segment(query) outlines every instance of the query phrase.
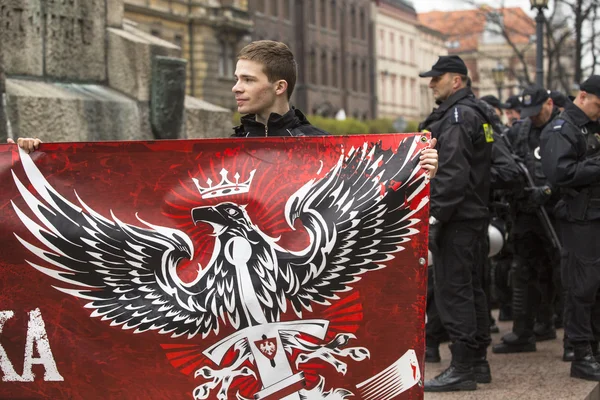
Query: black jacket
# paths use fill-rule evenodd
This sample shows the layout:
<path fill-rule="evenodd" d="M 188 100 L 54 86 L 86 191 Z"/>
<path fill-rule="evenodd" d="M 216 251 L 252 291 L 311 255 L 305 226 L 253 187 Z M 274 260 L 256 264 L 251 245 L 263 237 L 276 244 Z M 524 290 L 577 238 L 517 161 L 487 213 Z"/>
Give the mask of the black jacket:
<path fill-rule="evenodd" d="M 431 181 L 431 215 L 442 222 L 489 218 L 488 205 L 490 187 L 491 145 L 493 138 L 493 131 L 479 110 L 476 100 L 470 88 L 462 88 L 445 101 L 420 125 L 419 129 L 430 131 L 433 137 L 438 139 L 439 166 L 437 174 Z M 484 133 L 484 124 L 487 128 Z"/>
<path fill-rule="evenodd" d="M 241 125 L 234 128 L 234 137 L 258 137 L 303 136 L 329 136 L 328 133 L 311 125 L 307 119 L 300 110 L 292 107 L 288 112 L 283 115 L 273 113 L 270 115 L 266 126 L 261 123 L 256 121 L 256 115 L 252 114 L 241 117 Z"/>
<path fill-rule="evenodd" d="M 572 220 L 583 220 L 600 219 L 600 136 L 600 125 L 598 121 L 591 121 L 581 109 L 573 103 L 568 103 L 563 112 L 542 131 L 541 142 L 542 167 L 549 181 L 554 185 L 561 188 L 561 199 L 555 208 L 555 213 L 558 218 Z"/>
<path fill-rule="evenodd" d="M 512 147 L 513 151 L 521 162 L 525 165 L 536 186 L 541 187 L 547 186 L 551 187 L 554 194 L 548 199 L 544 205 L 550 213 L 554 207 L 558 199 L 557 190 L 547 178 L 542 169 L 542 161 L 540 137 L 544 128 L 552 124 L 552 120 L 557 117 L 560 112 L 558 108 L 554 107 L 550 118 L 544 126 L 538 127 L 533 126 L 531 119 L 527 118 L 515 122 L 507 133 L 507 137 L 512 138 Z M 527 193 L 521 187 L 521 191 L 516 196 L 517 202 L 516 207 L 519 211 L 532 214 L 536 214 L 539 204 L 532 200 L 532 192 Z M 524 185 L 529 186 L 526 180 L 523 179 Z"/>

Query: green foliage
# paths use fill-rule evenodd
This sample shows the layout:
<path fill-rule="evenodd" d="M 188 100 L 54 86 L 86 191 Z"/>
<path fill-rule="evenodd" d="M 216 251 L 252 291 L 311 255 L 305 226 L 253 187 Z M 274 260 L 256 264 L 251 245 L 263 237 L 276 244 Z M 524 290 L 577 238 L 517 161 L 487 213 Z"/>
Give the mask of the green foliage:
<path fill-rule="evenodd" d="M 372 120 L 361 121 L 353 118 L 348 118 L 344 121 L 340 121 L 333 118 L 327 118 L 316 115 L 309 115 L 307 117 L 311 124 L 332 134 L 337 135 L 357 134 L 380 133 L 397 133 L 393 126 L 393 119 L 383 118 Z M 407 127 L 404 132 L 417 132 L 418 121 L 408 121 Z M 239 125 L 241 114 L 237 111 L 233 113 L 232 120 L 233 126 Z"/>
<path fill-rule="evenodd" d="M 364 121 L 368 126 L 368 133 L 397 133 L 393 126 L 393 120 L 386 118 L 380 118 L 378 119 Z"/>

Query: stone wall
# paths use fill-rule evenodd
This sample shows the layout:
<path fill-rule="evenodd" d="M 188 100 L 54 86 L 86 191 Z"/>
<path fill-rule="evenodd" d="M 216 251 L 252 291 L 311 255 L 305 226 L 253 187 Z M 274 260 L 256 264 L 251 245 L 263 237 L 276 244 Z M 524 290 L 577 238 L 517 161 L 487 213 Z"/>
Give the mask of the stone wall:
<path fill-rule="evenodd" d="M 106 80 L 105 51 L 106 5 L 104 0 L 78 0 L 58 1 L 36 0 L 3 0 L 3 5 L 0 9 L 0 38 L 6 71 L 7 75 L 20 75 L 55 78 L 61 80 L 84 81 L 93 81 L 100 82 Z"/>

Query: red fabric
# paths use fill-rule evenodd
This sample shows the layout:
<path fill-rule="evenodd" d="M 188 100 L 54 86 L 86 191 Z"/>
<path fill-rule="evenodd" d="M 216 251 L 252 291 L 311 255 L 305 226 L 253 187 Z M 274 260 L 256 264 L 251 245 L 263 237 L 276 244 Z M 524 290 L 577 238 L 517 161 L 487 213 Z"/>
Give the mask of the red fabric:
<path fill-rule="evenodd" d="M 207 266 L 214 242 L 208 226 L 195 226 L 190 217 L 190 209 L 199 206 L 217 204 L 220 199 L 202 199 L 191 178 L 196 177 L 203 186 L 208 178 L 219 183 L 221 169 L 240 172 L 240 181 L 245 181 L 250 171 L 257 169 L 250 193 L 228 197 L 228 201 L 245 204 L 247 213 L 261 230 L 272 237 L 280 237 L 279 246 L 291 250 L 301 250 L 310 240 L 299 222 L 293 231 L 284 220 L 285 201 L 311 179 L 321 178 L 335 165 L 343 149 L 381 141 L 384 148 L 397 148 L 400 141 L 411 135 L 371 135 L 348 137 L 237 139 L 186 141 L 44 144 L 32 156 L 38 168 L 56 191 L 78 206 L 77 194 L 88 206 L 106 218 L 111 218 L 111 212 L 124 223 L 141 226 L 135 215 L 150 223 L 183 231 L 192 239 L 195 251 L 193 260 L 183 261 L 177 270 L 181 279 L 190 282 L 197 274 L 198 265 Z M 222 326 L 218 335 L 172 338 L 154 331 L 135 334 L 90 316 L 91 310 L 83 307 L 87 302 L 56 290 L 52 286 L 66 286 L 28 265 L 27 260 L 48 268 L 53 267 L 31 254 L 16 238 L 15 234 L 35 245 L 43 247 L 16 215 L 12 202 L 35 220 L 16 187 L 13 173 L 30 189 L 15 145 L 0 145 L 0 311 L 12 310 L 15 317 L 7 321 L 0 336 L 0 342 L 18 374 L 22 373 L 28 312 L 40 308 L 54 359 L 64 382 L 45 382 L 43 366 L 34 366 L 35 382 L 0 382 L 0 399 L 191 399 L 193 389 L 204 381 L 193 373 L 203 365 L 213 365 L 200 352 L 234 331 L 230 326 Z M 383 269 L 367 273 L 329 306 L 313 305 L 313 313 L 305 312 L 303 318 L 324 318 L 330 321 L 326 342 L 342 331 L 357 336 L 349 345 L 368 347 L 371 357 L 359 363 L 347 358 L 348 371 L 344 377 L 332 367 L 315 359 L 301 366 L 309 389 L 318 384 L 318 374 L 326 378 L 326 389 L 345 388 L 358 396 L 356 385 L 388 367 L 411 348 L 415 350 L 423 377 L 426 267 L 417 261 L 427 257 L 427 205 L 412 217 L 421 220 L 413 227 L 421 232 L 413 236 Z M 228 397 L 235 398 L 235 389 L 249 399 L 260 389 L 260 383 L 252 377 L 239 377 L 232 385 Z M 416 385 L 397 398 L 423 399 L 422 386 Z M 428 187 L 409 203 L 414 208 L 429 192 Z M 280 319 L 287 321 L 296 319 L 290 308 Z M 298 354 L 289 354 L 288 359 L 294 359 Z M 427 145 L 419 141 L 419 149 Z"/>

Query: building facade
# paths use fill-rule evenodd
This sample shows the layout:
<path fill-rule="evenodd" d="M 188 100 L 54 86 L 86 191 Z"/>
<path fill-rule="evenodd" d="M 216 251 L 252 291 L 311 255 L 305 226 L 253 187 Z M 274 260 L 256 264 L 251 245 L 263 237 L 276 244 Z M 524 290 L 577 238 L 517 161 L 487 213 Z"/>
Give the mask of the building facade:
<path fill-rule="evenodd" d="M 215 104 L 234 110 L 237 106 L 231 89 L 235 83 L 234 74 L 237 52 L 249 42 L 253 24 L 249 14 L 247 0 L 197 0 L 193 2 L 187 2 L 171 0 L 125 0 L 125 18 L 135 22 L 138 28 L 180 46 L 182 50 L 181 57 L 187 59 L 187 94 L 206 99 Z"/>
<path fill-rule="evenodd" d="M 472 87 L 476 96 L 493 95 L 506 99 L 510 95 L 519 93 L 530 82 L 535 81 L 535 22 L 519 7 L 495 9 L 485 6 L 474 9 L 455 11 L 451 13 L 436 11 L 419 14 L 419 19 L 423 25 L 434 26 L 446 36 L 446 46 L 449 54 L 459 55 L 466 62 L 472 82 Z M 505 69 L 504 80 L 499 86 L 494 80 L 492 71 L 500 66 Z M 522 57 L 517 56 L 516 49 Z"/>
<path fill-rule="evenodd" d="M 448 53 L 446 46 L 446 36 L 439 32 L 425 25 L 419 25 L 418 50 L 418 60 L 419 72 L 429 71 L 438 59 L 439 56 L 447 55 Z M 430 78 L 419 78 L 419 120 L 423 120 L 430 114 L 435 104 L 432 92 L 429 86 Z"/>
<path fill-rule="evenodd" d="M 394 119 L 401 117 L 407 120 L 417 120 L 420 116 L 420 84 L 418 75 L 419 71 L 420 30 L 416 11 L 411 4 L 402 0 L 382 0 L 373 4 L 375 26 L 376 56 L 377 107 L 379 116 Z"/>
<path fill-rule="evenodd" d="M 248 7 L 254 23 L 253 40 L 271 39 L 284 42 L 291 48 L 298 63 L 298 78 L 291 103 L 307 113 L 333 117 L 343 111 L 347 116 L 362 119 L 374 118 L 376 113 L 373 77 L 374 54 L 371 50 L 373 41 L 370 0 L 248 0 Z"/>

